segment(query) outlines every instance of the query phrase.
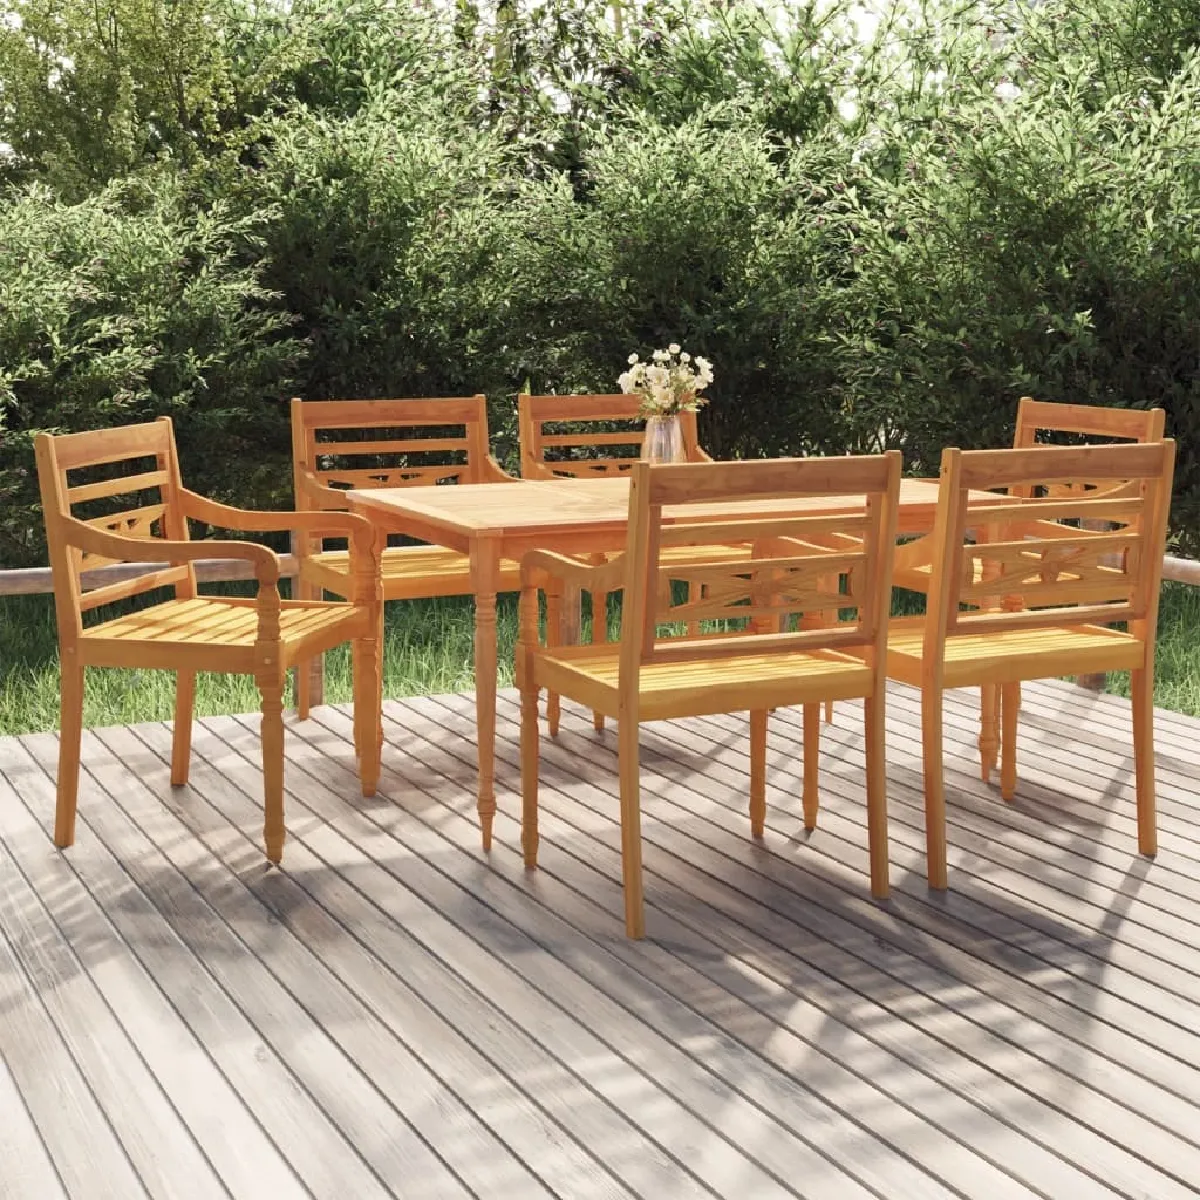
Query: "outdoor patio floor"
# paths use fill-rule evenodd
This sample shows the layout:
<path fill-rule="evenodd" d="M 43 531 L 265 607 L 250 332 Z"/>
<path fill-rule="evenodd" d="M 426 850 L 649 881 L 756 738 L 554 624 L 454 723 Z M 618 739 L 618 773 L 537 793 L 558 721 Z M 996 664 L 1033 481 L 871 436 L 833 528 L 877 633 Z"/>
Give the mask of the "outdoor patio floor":
<path fill-rule="evenodd" d="M 268 869 L 262 854 L 257 717 L 213 718 L 197 723 L 190 787 L 168 786 L 169 725 L 155 724 L 85 733 L 77 845 L 63 854 L 51 845 L 55 735 L 0 739 L 0 1197 L 24 1200 L 436 1197 L 869 1197 L 1185 1198 L 1200 1195 L 1200 721 L 1158 714 L 1160 856 L 1150 863 L 1136 854 L 1128 703 L 1059 682 L 1025 688 L 1017 801 L 1009 806 L 977 778 L 975 694 L 955 692 L 946 703 L 951 892 L 936 896 L 925 886 L 917 693 L 897 687 L 888 704 L 892 901 L 872 903 L 867 886 L 860 706 L 843 702 L 823 737 L 821 824 L 806 838 L 799 815 L 799 713 L 781 710 L 771 721 L 766 842 L 748 835 L 748 724 L 743 714 L 645 727 L 642 764 L 649 939 L 633 944 L 622 935 L 614 732 L 594 733 L 589 714 L 565 704 L 561 738 L 543 741 L 541 870 L 527 876 L 519 852 L 516 696 L 500 696 L 497 840 L 489 859 L 481 850 L 474 804 L 473 698 L 462 695 L 388 702 L 382 789 L 368 802 L 358 794 L 347 711 L 327 706 L 288 728 L 288 838 L 282 870 Z"/>

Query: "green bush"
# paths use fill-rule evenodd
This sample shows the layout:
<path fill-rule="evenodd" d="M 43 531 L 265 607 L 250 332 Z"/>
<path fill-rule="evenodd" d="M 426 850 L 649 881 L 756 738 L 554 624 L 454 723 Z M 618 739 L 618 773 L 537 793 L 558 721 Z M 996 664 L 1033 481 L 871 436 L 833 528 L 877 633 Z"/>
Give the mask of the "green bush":
<path fill-rule="evenodd" d="M 67 206 L 36 187 L 0 206 L 0 562 L 17 565 L 44 561 L 40 508 L 32 459 L 32 436 L 39 431 L 76 431 L 171 415 L 175 422 L 185 474 L 194 486 L 243 502 L 276 500 L 287 472 L 281 455 L 287 413 L 279 402 L 299 349 L 255 268 L 238 262 L 260 240 L 266 215 L 238 218 L 219 203 L 203 210 L 184 203 L 179 185 L 166 178 L 114 184 L 87 201 Z"/>
<path fill-rule="evenodd" d="M 0 20 L 0 176 L 21 186 L 0 196 L 0 562 L 36 562 L 42 555 L 28 434 L 39 428 L 83 428 L 172 413 L 191 480 L 244 503 L 287 502 L 286 398 L 487 392 L 502 455 L 513 451 L 516 390 L 609 391 L 630 352 L 679 341 L 717 366 L 701 434 L 716 454 L 835 453 L 901 446 L 912 470 L 935 471 L 941 446 L 1005 443 L 1019 396 L 1164 408 L 1180 449 L 1174 527 L 1188 549 L 1200 548 L 1200 69 L 1195 0 L 1053 0 L 1035 5 L 894 5 L 864 42 L 842 3 L 816 11 L 749 1 L 667 0 L 629 12 L 618 36 L 600 10 L 564 3 L 498 7 L 491 23 L 474 3 L 421 7 L 384 0 L 298 0 L 286 8 L 209 0 L 187 15 L 165 0 L 113 4 L 118 39 L 89 44 L 83 6 L 27 2 L 28 27 Z M 163 29 L 179 31 L 173 57 L 156 55 Z"/>

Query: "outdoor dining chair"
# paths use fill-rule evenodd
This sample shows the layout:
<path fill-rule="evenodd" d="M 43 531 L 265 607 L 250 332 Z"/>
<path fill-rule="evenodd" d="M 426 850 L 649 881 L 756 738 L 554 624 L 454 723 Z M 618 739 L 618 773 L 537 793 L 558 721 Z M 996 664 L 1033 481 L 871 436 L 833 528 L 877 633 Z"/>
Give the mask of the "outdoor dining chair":
<path fill-rule="evenodd" d="M 1164 435 L 1165 413 L 1162 408 L 1130 409 L 1040 401 L 1027 396 L 1019 400 L 1013 448 L 1032 448 L 1042 443 L 1044 438 L 1098 439 L 1143 443 L 1161 441 Z M 894 586 L 921 593 L 928 593 L 932 570 L 932 557 L 927 537 L 897 547 Z M 988 685 L 981 688 L 981 722 L 979 742 L 981 777 L 987 783 L 997 764 L 1001 737 L 998 687 Z M 1073 492 L 1083 492 L 1091 486 L 1087 480 L 1068 485 Z M 1019 683 L 1016 695 L 1019 706 Z"/>
<path fill-rule="evenodd" d="M 1041 401 L 1025 395 L 1018 403 L 1013 449 L 1033 448 L 1048 438 L 1060 440 L 1100 439 L 1143 443 L 1161 441 L 1164 435 L 1165 414 L 1162 408 L 1132 409 Z M 910 540 L 897 547 L 893 579 L 895 587 L 922 594 L 929 591 L 933 559 L 930 540 L 927 536 Z M 985 685 L 981 690 L 981 717 L 979 741 L 981 779 L 988 783 L 996 766 L 1000 748 L 999 692 L 995 686 Z M 852 539 L 836 534 L 831 536 L 831 544 L 845 545 Z M 1077 491 L 1088 488 L 1085 480 L 1071 486 Z"/>
<path fill-rule="evenodd" d="M 640 395 L 618 393 L 590 395 L 521 395 L 517 397 L 522 479 L 603 478 L 627 474 L 638 460 L 643 437 Z M 749 547 L 709 546 L 682 546 L 669 549 L 664 561 L 680 566 L 749 555 Z M 699 443 L 696 412 L 686 411 L 679 414 L 684 452 L 687 462 L 712 462 L 711 458 Z M 608 640 L 608 594 L 597 590 L 591 596 L 592 616 L 591 639 L 602 642 Z M 556 629 L 561 621 L 562 596 L 552 589 L 546 596 L 548 622 Z M 547 719 L 551 735 L 557 735 L 560 716 L 558 695 L 552 692 L 547 697 Z M 594 728 L 603 730 L 606 718 L 598 711 L 593 713 Z M 595 555 L 590 561 L 600 564 L 612 555 Z"/>
<path fill-rule="evenodd" d="M 642 462 L 631 467 L 627 550 L 606 564 L 590 566 L 546 551 L 533 551 L 523 558 L 518 678 L 521 700 L 522 843 L 527 867 L 536 867 L 538 851 L 538 690 L 550 688 L 618 721 L 620 811 L 626 930 L 635 939 L 644 935 L 640 821 L 639 732 L 642 721 L 749 710 L 751 763 L 749 810 L 752 835 L 763 836 L 766 810 L 766 747 L 769 710 L 803 704 L 805 727 L 818 723 L 820 700 L 865 698 L 866 781 L 871 890 L 880 899 L 888 894 L 884 736 L 885 644 L 901 465 L 899 452 L 874 457 L 650 466 Z M 582 646 L 545 646 L 538 638 L 538 590 L 564 582 L 589 591 L 624 590 L 620 642 Z M 667 561 L 672 550 L 732 544 L 752 546 L 750 557 L 718 559 L 686 573 L 706 586 L 679 600 L 670 585 L 679 569 Z M 814 499 L 863 494 L 861 511 L 835 519 L 861 539 L 856 550 L 841 553 L 812 544 L 809 534 L 828 529 L 835 520 L 814 510 Z M 817 757 L 804 754 L 803 816 L 806 829 L 817 820 Z M 781 633 L 781 618 L 794 611 L 838 613 L 840 618 L 830 626 Z M 738 501 L 757 502 L 755 516 L 737 515 Z M 717 626 L 699 634 L 686 630 L 703 621 Z M 775 505 L 764 516 L 763 501 Z"/>
<path fill-rule="evenodd" d="M 73 844 L 80 763 L 85 667 L 161 668 L 176 672 L 175 716 L 170 779 L 175 787 L 188 780 L 196 673 L 200 670 L 253 675 L 261 696 L 266 856 L 279 864 L 285 839 L 283 698 L 286 670 L 297 661 L 345 642 L 353 643 L 355 745 L 364 796 L 375 794 L 382 734 L 379 706 L 379 589 L 372 528 L 364 518 L 344 513 L 251 512 L 212 501 L 183 488 L 171 420 L 165 417 L 146 424 L 56 436 L 38 434 L 35 449 L 53 580 L 61 664 L 61 729 L 54 842 L 62 848 Z M 348 602 L 327 603 L 281 600 L 279 557 L 265 545 L 235 540 L 189 540 L 188 519 L 222 529 L 340 534 L 349 539 Z M 194 562 L 211 558 L 242 559 L 251 565 L 257 584 L 257 598 L 199 595 Z M 174 596 L 85 625 L 84 614 L 165 588 Z M 88 572 L 120 563 L 164 564 L 96 587 Z"/>
<path fill-rule="evenodd" d="M 998 685 L 1001 726 L 1001 793 L 1011 801 L 1017 783 L 1016 744 L 1020 681 L 1094 672 L 1131 670 L 1138 837 L 1140 851 L 1149 856 L 1156 852 L 1153 740 L 1153 673 L 1159 595 L 1174 463 L 1173 440 L 1139 444 L 943 452 L 936 526 L 928 540 L 932 561 L 926 616 L 893 620 L 888 636 L 887 674 L 921 689 L 922 731 L 928 878 L 933 888 L 947 887 L 944 776 L 942 757 L 942 700 L 946 688 Z M 999 491 L 994 502 L 967 502 L 971 491 Z"/>
<path fill-rule="evenodd" d="M 344 490 L 460 483 L 517 483 L 490 454 L 485 396 L 479 394 L 471 397 L 340 401 L 291 401 L 295 504 L 302 511 L 345 511 Z M 379 546 L 384 601 L 473 594 L 469 556 L 438 545 Z M 351 585 L 349 559 L 346 550 L 325 548 L 324 539 L 302 534 L 297 544 L 299 597 L 316 600 L 325 592 L 345 597 Z M 306 718 L 315 699 L 312 666 L 302 663 L 297 672 L 297 705 L 299 717 Z M 499 591 L 516 591 L 519 587 L 519 564 L 506 560 L 501 563 Z"/>

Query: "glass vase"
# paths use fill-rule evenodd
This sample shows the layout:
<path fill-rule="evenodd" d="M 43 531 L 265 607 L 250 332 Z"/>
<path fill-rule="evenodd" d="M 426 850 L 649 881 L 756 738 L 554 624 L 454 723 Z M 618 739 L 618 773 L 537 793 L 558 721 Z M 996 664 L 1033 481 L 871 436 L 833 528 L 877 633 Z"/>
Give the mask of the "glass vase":
<path fill-rule="evenodd" d="M 686 462 L 681 422 L 678 415 L 649 416 L 646 421 L 642 452 L 642 458 L 651 463 Z"/>

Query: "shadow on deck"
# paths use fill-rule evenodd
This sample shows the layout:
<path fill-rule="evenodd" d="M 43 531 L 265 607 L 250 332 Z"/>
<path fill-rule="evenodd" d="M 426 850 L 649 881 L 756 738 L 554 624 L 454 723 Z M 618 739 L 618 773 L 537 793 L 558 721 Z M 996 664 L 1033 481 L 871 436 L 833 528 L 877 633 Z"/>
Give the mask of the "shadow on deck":
<path fill-rule="evenodd" d="M 484 858 L 474 807 L 473 701 L 463 695 L 388 702 L 382 791 L 370 802 L 358 796 L 348 714 L 331 706 L 288 728 L 288 839 L 283 871 L 267 869 L 260 848 L 260 771 L 255 717 L 211 718 L 197 724 L 190 786 L 169 788 L 170 727 L 149 725 L 85 733 L 78 844 L 64 856 L 50 844 L 56 738 L 45 734 L 0 741 L 0 1197 L 27 1198 L 398 1197 L 900 1197 L 1196 1197 L 1200 1182 L 1200 721 L 1158 714 L 1160 854 L 1153 864 L 1136 855 L 1128 703 L 1056 682 L 1025 687 L 1018 800 L 1009 806 L 977 779 L 974 696 L 955 693 L 946 707 L 952 892 L 940 897 L 925 887 L 917 695 L 898 687 L 889 706 L 892 902 L 869 900 L 859 712 L 845 703 L 823 737 L 821 824 L 808 838 L 799 815 L 799 714 L 780 711 L 771 724 L 766 843 L 748 837 L 748 723 L 737 715 L 650 726 L 643 731 L 643 797 L 649 940 L 626 942 L 621 917 L 614 733 L 594 734 L 588 716 L 567 705 L 560 739 L 544 741 L 541 870 L 523 872 L 517 821 L 517 705 L 511 692 L 500 697 L 497 844 Z"/>

